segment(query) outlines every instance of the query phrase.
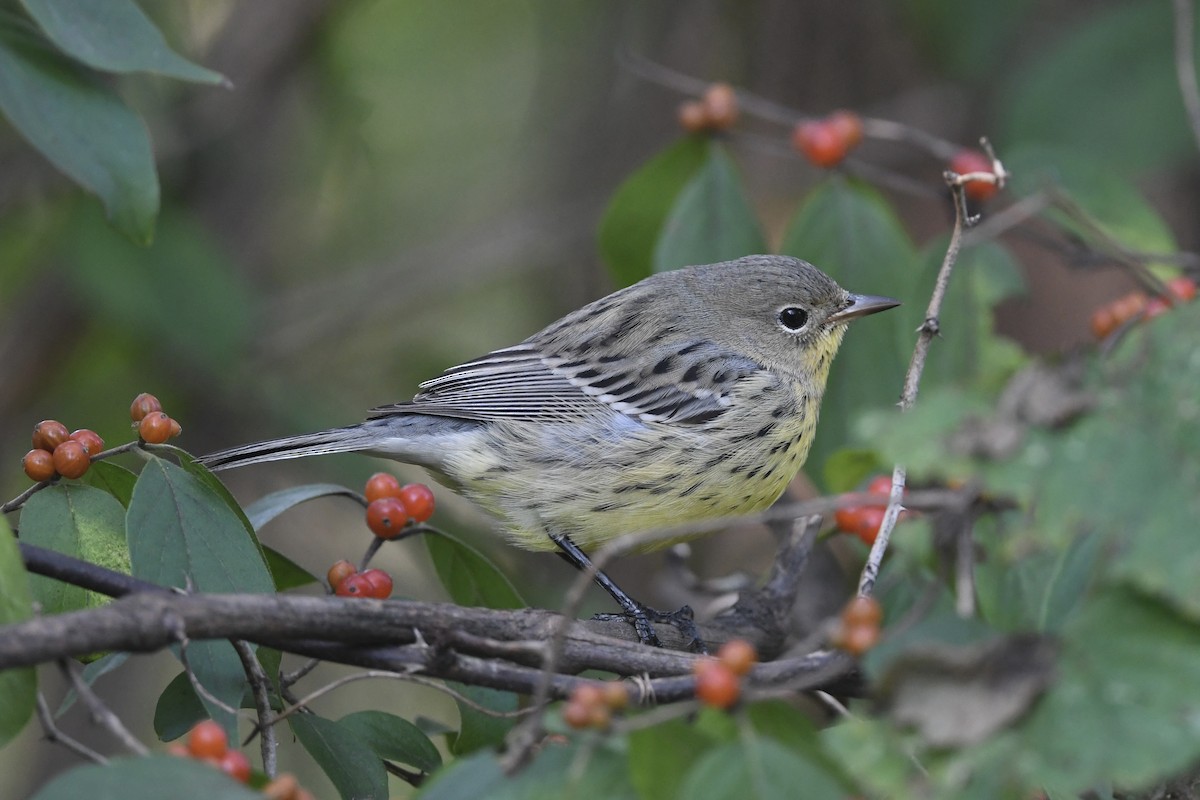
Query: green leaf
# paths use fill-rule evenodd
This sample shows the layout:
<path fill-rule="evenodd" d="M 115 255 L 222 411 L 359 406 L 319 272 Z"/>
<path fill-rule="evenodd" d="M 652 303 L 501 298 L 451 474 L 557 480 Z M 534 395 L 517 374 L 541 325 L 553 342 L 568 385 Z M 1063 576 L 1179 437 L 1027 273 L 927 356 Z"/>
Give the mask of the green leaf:
<path fill-rule="evenodd" d="M 590 751 L 574 740 L 566 745 L 550 744 L 540 750 L 531 763 L 511 776 L 504 774 L 495 755 L 486 751 L 458 759 L 436 774 L 416 795 L 421 800 L 461 800 L 465 798 L 486 798 L 492 800 L 591 800 L 598 797 L 607 800 L 633 800 L 638 796 L 629 782 L 624 756 L 602 745 Z"/>
<path fill-rule="evenodd" d="M 91 800 L 162 800 L 167 796 L 182 798 L 203 798 L 207 800 L 262 800 L 262 795 L 203 762 L 166 755 L 152 755 L 147 757 L 114 759 L 106 765 L 89 765 L 78 767 L 59 775 L 33 796 L 30 800 L 77 800 L 82 797 Z"/>
<path fill-rule="evenodd" d="M 154 222 L 159 208 L 159 187 L 149 138 L 142 120 L 113 94 L 45 44 L 16 17 L 0 12 L 0 109 L 19 133 L 57 168 L 102 201 L 112 225 L 138 244 L 148 244 L 153 237 Z"/>
<path fill-rule="evenodd" d="M 661 272 L 689 265 L 720 262 L 766 251 L 766 245 L 758 221 L 743 192 L 735 166 L 720 143 L 714 140 L 708 143 L 707 158 L 680 193 L 667 217 L 654 249 L 653 272 Z"/>
<path fill-rule="evenodd" d="M 95 69 L 112 72 L 149 72 L 183 80 L 214 84 L 227 82 L 223 76 L 193 63 L 175 53 L 167 44 L 159 30 L 132 0 L 107 0 L 100 2 L 80 4 L 71 0 L 22 0 L 22 4 L 50 39 L 67 55 Z"/>
<path fill-rule="evenodd" d="M 484 748 L 499 746 L 515 723 L 514 717 L 501 717 L 484 713 L 456 699 L 460 716 L 460 727 L 450 744 L 451 753 L 462 755 Z M 447 682 L 452 688 L 478 705 L 496 712 L 510 713 L 518 709 L 518 698 L 514 693 L 476 686 Z"/>
<path fill-rule="evenodd" d="M 288 716 L 288 723 L 301 744 L 326 774 L 344 800 L 355 798 L 384 798 L 388 796 L 387 775 L 379 758 L 359 735 L 336 722 L 310 714 L 301 713 Z"/>
<path fill-rule="evenodd" d="M 829 492 L 837 493 L 853 491 L 870 475 L 881 472 L 887 468 L 875 450 L 843 448 L 832 452 L 825 462 L 823 472 L 824 485 Z"/>
<path fill-rule="evenodd" d="M 885 199 L 875 190 L 859 182 L 833 176 L 811 193 L 785 232 L 781 252 L 808 260 L 834 277 L 844 287 L 855 293 L 891 296 L 907 304 L 924 305 L 916 257 L 911 241 Z M 816 438 L 809 456 L 809 464 L 819 468 L 831 452 L 849 442 L 852 422 L 863 410 L 891 408 L 900 394 L 904 370 L 916 337 L 911 326 L 906 326 L 901 315 L 891 311 L 853 323 L 832 366 Z"/>
<path fill-rule="evenodd" d="M 1134 3 L 1096 7 L 1094 13 L 1078 17 L 1079 24 L 1061 26 L 1062 38 L 1052 46 L 1032 51 L 1040 55 L 1019 61 L 1017 69 L 998 74 L 1007 77 L 994 118 L 1002 127 L 994 138 L 1002 155 L 1020 145 L 1043 142 L 1060 150 L 1072 150 L 1097 167 L 1123 175 L 1161 168 L 1193 158 L 1195 145 L 1190 136 L 1173 67 L 1173 25 L 1170 4 Z"/>
<path fill-rule="evenodd" d="M 337 723 L 358 735 L 382 759 L 408 764 L 430 774 L 442 766 L 441 755 L 429 737 L 409 721 L 396 715 L 380 711 L 360 711 L 344 716 Z"/>
<path fill-rule="evenodd" d="M 447 534 L 433 533 L 423 537 L 439 579 L 455 603 L 465 606 L 475 606 L 499 609 L 523 608 L 528 606 L 505 575 L 477 550 Z"/>
<path fill-rule="evenodd" d="M 1193 691 L 1200 679 L 1200 630 L 1173 615 L 1167 608 L 1127 591 L 1110 590 L 1092 599 L 1070 619 L 1064 629 L 1064 646 L 1057 684 L 1045 695 L 1022 731 L 1021 758 L 1011 765 L 1027 775 L 1030 783 L 1047 783 L 1079 792 L 1100 781 L 1109 781 L 1131 791 L 1176 773 L 1200 757 L 1200 700 Z"/>
<path fill-rule="evenodd" d="M 31 497 L 22 511 L 20 528 L 23 541 L 62 553 L 127 575 L 130 571 L 130 558 L 125 539 L 125 510 L 113 496 L 101 490 L 85 485 L 63 483 L 48 488 Z M 47 614 L 61 613 L 106 604 L 111 598 L 55 579 L 31 575 L 30 584 L 36 600 Z"/>
<path fill-rule="evenodd" d="M 27 573 L 24 567 L 16 541 L 5 518 L 0 515 L 0 625 L 22 622 L 32 617 L 32 602 Z M 5 745 L 21 731 L 33 713 L 37 689 L 36 671 L 31 667 L 0 671 L 0 746 Z"/>
<path fill-rule="evenodd" d="M 198 722 L 209 717 L 207 710 L 194 690 L 185 672 L 180 672 L 169 682 L 157 700 L 153 720 L 153 726 L 156 734 L 161 741 L 173 741 L 185 735 Z"/>
<path fill-rule="evenodd" d="M 615 194 L 600 224 L 599 233 L 600 251 L 618 285 L 626 287 L 652 274 L 655 245 L 667 216 L 683 188 L 704 162 L 706 149 L 703 137 L 688 137 L 678 142 L 657 156 L 624 181 Z"/>
<path fill-rule="evenodd" d="M 251 336 L 252 298 L 243 272 L 198 221 L 179 213 L 164 213 L 152 248 L 135 247 L 112 233 L 90 209 L 80 209 L 72 218 L 64 245 L 64 260 L 79 293 L 89 299 L 89 312 L 151 348 L 159 348 L 183 369 L 195 368 L 210 376 L 227 376 L 230 364 L 240 363 Z"/>
<path fill-rule="evenodd" d="M 1011 171 L 1010 189 L 1016 194 L 1032 194 L 1048 186 L 1056 187 L 1064 193 L 1112 237 L 1131 250 L 1155 253 L 1172 253 L 1178 248 L 1171 230 L 1159 212 L 1148 202 L 1134 183 L 1114 172 L 1108 162 L 1082 155 L 1074 147 L 1052 148 L 1038 144 L 1015 148 L 1004 156 L 1005 167 Z M 1086 241 L 1095 241 L 1096 236 L 1078 221 L 1054 209 L 1044 213 L 1057 224 Z"/>
<path fill-rule="evenodd" d="M 628 755 L 630 778 L 641 798 L 666 798 L 685 797 L 680 792 L 686 778 L 696 763 L 715 743 L 712 738 L 680 718 L 649 727 L 632 731 L 629 735 Z"/>
<path fill-rule="evenodd" d="M 352 498 L 360 498 L 359 494 L 341 485 L 324 483 L 298 486 L 273 492 L 255 501 L 246 507 L 245 513 L 255 531 L 259 531 L 265 525 L 286 511 L 309 500 L 330 496 L 344 496 Z"/>
<path fill-rule="evenodd" d="M 110 652 L 104 656 L 89 663 L 80 671 L 80 677 L 88 686 L 92 686 L 99 678 L 121 666 L 128 658 L 130 654 L 126 652 Z M 60 717 L 72 707 L 77 699 L 77 694 L 74 688 L 71 688 L 64 697 L 58 709 L 55 713 L 56 718 Z"/>
<path fill-rule="evenodd" d="M 263 545 L 262 549 L 265 559 L 273 580 L 276 591 L 281 592 L 294 588 L 317 583 L 321 580 L 283 554 L 270 547 Z"/>
<path fill-rule="evenodd" d="M 163 586 L 189 587 L 206 592 L 273 592 L 273 583 L 258 548 L 240 519 L 213 489 L 182 468 L 151 454 L 138 479 L 128 511 L 126 524 L 133 575 Z"/>
<path fill-rule="evenodd" d="M 123 507 L 127 508 L 131 499 L 134 486 L 136 482 L 136 475 L 129 470 L 108 461 L 98 461 L 92 463 L 82 479 L 84 483 L 106 492 L 113 496 Z"/>
<path fill-rule="evenodd" d="M 992 624 L 1004 630 L 1033 630 L 1049 632 L 1057 632 L 1083 598 L 1084 593 L 1095 577 L 1105 539 L 1099 534 L 1079 535 L 1064 548 L 1049 548 L 1044 552 L 1028 554 L 1013 563 L 1003 563 L 978 569 L 976 578 L 978 594 L 984 617 Z"/>
<path fill-rule="evenodd" d="M 801 786 L 805 800 L 819 800 L 823 798 L 844 799 L 847 789 L 823 767 L 772 739 L 751 734 L 736 741 L 711 749 L 687 775 L 680 796 L 693 800 L 738 798 L 744 800 L 792 799 L 796 797 Z"/>

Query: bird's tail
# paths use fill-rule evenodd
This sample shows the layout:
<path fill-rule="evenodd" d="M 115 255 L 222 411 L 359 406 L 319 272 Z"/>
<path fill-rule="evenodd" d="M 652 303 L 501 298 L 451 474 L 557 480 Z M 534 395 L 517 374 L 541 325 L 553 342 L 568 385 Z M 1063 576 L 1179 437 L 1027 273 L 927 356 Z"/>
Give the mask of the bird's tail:
<path fill-rule="evenodd" d="M 231 448 L 206 455 L 197 460 L 214 471 L 266 462 L 311 456 L 368 450 L 379 441 L 379 434 L 366 423 L 313 433 L 286 437 Z"/>

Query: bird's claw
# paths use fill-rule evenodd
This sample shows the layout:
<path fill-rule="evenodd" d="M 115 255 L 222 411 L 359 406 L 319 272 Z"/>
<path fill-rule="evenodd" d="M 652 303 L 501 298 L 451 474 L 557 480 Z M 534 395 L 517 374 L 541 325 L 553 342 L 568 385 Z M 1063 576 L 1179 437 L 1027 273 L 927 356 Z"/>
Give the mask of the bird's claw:
<path fill-rule="evenodd" d="M 593 620 L 608 621 L 622 620 L 633 627 L 641 643 L 656 647 L 662 646 L 653 626 L 654 622 L 672 625 L 688 642 L 688 650 L 701 654 L 707 654 L 708 650 L 700 636 L 694 621 L 694 614 L 690 606 L 685 605 L 673 612 L 665 612 L 641 605 L 625 613 L 608 613 L 594 615 Z"/>

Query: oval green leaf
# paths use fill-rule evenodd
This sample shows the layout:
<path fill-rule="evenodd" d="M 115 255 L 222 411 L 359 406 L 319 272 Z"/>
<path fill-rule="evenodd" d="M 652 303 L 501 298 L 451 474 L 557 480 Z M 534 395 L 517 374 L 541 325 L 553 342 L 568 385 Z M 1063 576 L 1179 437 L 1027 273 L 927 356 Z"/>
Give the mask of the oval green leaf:
<path fill-rule="evenodd" d="M 354 800 L 360 798 L 388 798 L 387 775 L 379 758 L 367 743 L 356 733 L 336 722 L 310 714 L 292 714 L 287 720 L 296 737 L 329 778 L 344 800 Z"/>
<path fill-rule="evenodd" d="M 113 496 L 123 507 L 127 508 L 131 499 L 137 476 L 131 471 L 109 461 L 98 461 L 92 463 L 81 480 L 88 485 L 104 491 Z"/>
<path fill-rule="evenodd" d="M 115 759 L 106 765 L 90 765 L 78 767 L 60 775 L 42 788 L 31 800 L 148 800 L 161 800 L 168 796 L 203 798 L 207 800 L 262 800 L 262 794 L 251 790 L 205 762 L 166 755 L 155 755 L 142 758 Z M 179 795 L 168 791 L 165 787 L 185 787 Z"/>
<path fill-rule="evenodd" d="M 738 797 L 742 800 L 793 800 L 802 786 L 804 800 L 843 800 L 848 790 L 832 775 L 812 761 L 772 739 L 759 736 L 745 736 L 738 741 L 719 746 L 708 752 L 688 775 L 679 796 L 697 800 Z"/>
<path fill-rule="evenodd" d="M 338 724 L 358 735 L 382 759 L 401 762 L 415 767 L 429 774 L 442 766 L 442 761 L 440 753 L 429 737 L 415 725 L 402 717 L 381 711 L 362 711 L 349 714 L 338 720 Z"/>
<path fill-rule="evenodd" d="M 438 532 L 427 534 L 423 538 L 440 580 L 452 599 L 459 605 L 504 609 L 523 608 L 527 605 L 508 578 L 480 552 L 450 535 Z"/>
<path fill-rule="evenodd" d="M 24 567 L 16 541 L 5 518 L 0 515 L 0 626 L 24 621 L 32 617 L 32 602 L 27 573 Z M 4 745 L 20 732 L 33 713 L 37 688 L 36 671 L 30 667 L 0 671 L 0 746 Z"/>
<path fill-rule="evenodd" d="M 255 531 L 259 531 L 265 525 L 286 511 L 302 503 L 322 497 L 332 496 L 361 497 L 357 493 L 343 486 L 323 483 L 297 486 L 273 492 L 253 502 L 245 508 L 245 513 Z"/>

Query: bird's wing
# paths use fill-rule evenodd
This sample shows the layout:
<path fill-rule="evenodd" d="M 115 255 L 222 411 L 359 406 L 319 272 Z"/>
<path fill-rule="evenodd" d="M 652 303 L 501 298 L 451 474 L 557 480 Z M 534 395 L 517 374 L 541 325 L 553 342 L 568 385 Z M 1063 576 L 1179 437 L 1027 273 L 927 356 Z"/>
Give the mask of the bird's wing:
<path fill-rule="evenodd" d="M 731 403 L 729 395 L 737 381 L 763 369 L 748 358 L 729 353 L 706 341 L 697 341 L 654 352 L 651 348 L 634 356 L 611 352 L 602 356 L 552 353 L 530 342 L 499 350 L 447 370 L 444 374 L 421 384 L 421 391 L 409 402 L 372 409 L 375 416 L 416 412 L 483 421 L 499 420 L 566 419 L 608 408 L 644 422 L 704 423 L 719 416 Z"/>

